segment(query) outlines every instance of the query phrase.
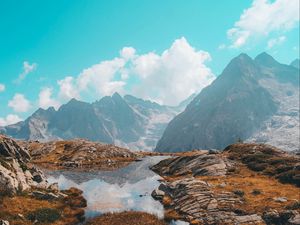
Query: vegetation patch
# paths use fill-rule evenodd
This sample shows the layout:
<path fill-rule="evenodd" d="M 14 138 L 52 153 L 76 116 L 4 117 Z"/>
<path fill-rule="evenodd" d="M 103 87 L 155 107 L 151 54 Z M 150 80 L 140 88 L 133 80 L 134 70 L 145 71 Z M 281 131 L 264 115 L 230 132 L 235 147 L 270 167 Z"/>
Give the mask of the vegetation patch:
<path fill-rule="evenodd" d="M 141 212 L 130 211 L 126 212 L 116 213 L 111 213 L 105 214 L 99 217 L 87 221 L 86 225 L 100 225 L 98 224 L 105 225 L 121 225 L 119 224 L 126 225 L 167 225 L 167 223 L 162 220 L 159 219 L 155 216 L 147 213 Z"/>
<path fill-rule="evenodd" d="M 41 224 L 48 223 L 52 223 L 59 219 L 60 219 L 61 215 L 59 211 L 60 210 L 49 208 L 41 208 L 29 213 L 26 216 L 27 219 L 31 221 L 36 221 Z"/>

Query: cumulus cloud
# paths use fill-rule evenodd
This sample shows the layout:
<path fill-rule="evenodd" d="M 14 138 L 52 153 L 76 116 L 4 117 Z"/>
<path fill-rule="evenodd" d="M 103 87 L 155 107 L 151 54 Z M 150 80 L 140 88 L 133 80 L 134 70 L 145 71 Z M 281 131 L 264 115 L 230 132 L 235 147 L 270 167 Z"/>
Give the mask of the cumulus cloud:
<path fill-rule="evenodd" d="M 8 106 L 12 108 L 16 112 L 26 112 L 30 109 L 31 105 L 29 101 L 29 100 L 26 99 L 24 95 L 17 93 L 16 93 L 13 98 L 13 99 L 9 101 Z"/>
<path fill-rule="evenodd" d="M 140 84 L 136 86 L 132 89 L 133 94 L 145 98 L 149 98 L 157 102 L 170 105 L 176 105 L 181 101 L 185 99 L 192 94 L 199 91 L 203 88 L 211 83 L 215 78 L 215 77 L 211 70 L 204 64 L 211 59 L 209 53 L 204 51 L 198 51 L 189 44 L 185 38 L 181 38 L 176 40 L 175 40 L 171 47 L 165 51 L 160 55 L 154 53 L 150 53 L 137 57 L 132 64 L 134 65 L 133 69 L 140 79 Z"/>
<path fill-rule="evenodd" d="M 78 89 L 82 92 L 87 92 L 96 94 L 97 96 L 110 95 L 114 92 L 119 92 L 123 93 L 125 84 L 127 83 L 117 78 L 125 68 L 126 61 L 127 59 L 116 57 L 115 59 L 103 61 L 86 69 L 83 70 L 77 79 L 77 83 Z"/>
<path fill-rule="evenodd" d="M 227 37 L 232 41 L 231 47 L 236 48 L 243 46 L 252 39 L 258 38 L 262 36 L 268 36 L 270 33 L 275 32 L 283 33 L 295 27 L 299 22 L 299 0 L 277 0 L 273 1 L 265 0 L 254 0 L 250 8 L 244 10 L 239 20 L 235 22 L 234 27 L 227 31 Z"/>
<path fill-rule="evenodd" d="M 60 98 L 65 99 L 63 100 L 68 100 L 72 98 L 80 98 L 79 95 L 79 93 L 77 87 L 75 87 L 74 78 L 72 76 L 68 76 L 61 80 L 60 80 L 57 82 L 60 88 L 60 90 L 59 94 Z"/>
<path fill-rule="evenodd" d="M 286 39 L 286 38 L 285 36 L 281 36 L 277 38 L 273 38 L 269 40 L 267 44 L 267 48 L 270 49 L 277 45 L 279 45 L 283 43 Z"/>
<path fill-rule="evenodd" d="M 132 47 L 124 47 L 120 52 L 120 56 L 125 59 L 131 59 L 135 57 L 136 50 Z"/>
<path fill-rule="evenodd" d="M 12 114 L 10 114 L 5 117 L 7 118 L 1 118 L 0 116 L 0 126 L 5 126 L 17 123 L 18 122 L 22 121 L 22 120 L 18 115 Z"/>
<path fill-rule="evenodd" d="M 35 70 L 36 70 L 37 66 L 37 64 L 35 63 L 30 64 L 28 61 L 24 61 L 23 64 L 23 69 L 22 73 L 21 73 L 16 81 L 18 83 L 19 83 L 26 78 L 27 75 Z"/>
<path fill-rule="evenodd" d="M 53 89 L 48 87 L 46 87 L 41 90 L 39 94 L 39 107 L 46 109 L 52 106 L 53 107 L 56 109 L 58 109 L 60 105 L 60 103 L 52 97 L 53 91 Z"/>
<path fill-rule="evenodd" d="M 1 92 L 5 91 L 5 87 L 6 89 L 5 85 L 0 83 L 0 92 Z"/>
<path fill-rule="evenodd" d="M 215 78 L 211 70 L 204 64 L 211 59 L 208 52 L 197 50 L 191 46 L 185 38 L 181 38 L 174 41 L 170 48 L 164 51 L 160 55 L 154 52 L 150 52 L 143 54 L 137 54 L 133 47 L 125 47 L 120 51 L 119 56 L 111 60 L 106 60 L 85 69 L 76 77 L 69 76 L 57 82 L 60 90 L 59 95 L 63 99 L 78 98 L 88 95 L 97 98 L 112 94 L 116 92 L 123 94 L 130 94 L 147 99 L 150 99 L 163 104 L 175 105 L 192 94 L 199 91 L 204 87 L 210 84 Z"/>

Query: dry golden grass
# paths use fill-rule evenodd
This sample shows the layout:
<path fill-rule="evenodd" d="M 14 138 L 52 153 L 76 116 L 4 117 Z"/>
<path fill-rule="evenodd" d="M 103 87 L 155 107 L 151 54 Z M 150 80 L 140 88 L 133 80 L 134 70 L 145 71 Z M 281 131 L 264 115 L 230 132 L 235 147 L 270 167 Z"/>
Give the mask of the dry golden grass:
<path fill-rule="evenodd" d="M 29 220 L 28 215 L 33 212 L 40 209 L 53 209 L 61 215 L 60 219 L 50 224 L 57 225 L 67 225 L 78 224 L 78 220 L 80 216 L 84 214 L 84 210 L 78 206 L 79 202 L 69 202 L 68 198 L 54 201 L 40 200 L 28 195 L 23 193 L 22 195 L 17 195 L 12 197 L 6 196 L 0 196 L 0 218 L 9 221 L 11 225 L 30 225 L 34 224 L 34 221 Z M 69 196 L 74 201 L 79 198 L 83 198 L 79 195 L 79 191 L 76 196 Z M 72 190 L 67 193 L 72 193 Z"/>
<path fill-rule="evenodd" d="M 105 214 L 99 217 L 87 221 L 86 225 L 168 225 L 164 221 L 157 218 L 156 216 L 142 212 L 129 211 L 127 212 L 115 213 L 111 213 Z"/>
<path fill-rule="evenodd" d="M 248 213 L 259 213 L 269 209 L 275 209 L 281 212 L 287 206 L 295 202 L 296 201 L 300 201 L 300 189 L 290 184 L 284 184 L 280 183 L 277 179 L 254 172 L 250 170 L 244 165 L 240 164 L 236 172 L 226 176 L 222 177 L 199 177 L 199 179 L 204 180 L 213 185 L 213 189 L 215 193 L 227 191 L 232 192 L 236 190 L 242 190 L 244 194 L 245 203 L 238 206 L 240 209 Z M 278 197 L 285 197 L 289 200 L 286 202 L 277 202 L 273 199 Z M 262 193 L 258 194 L 254 194 L 253 191 L 258 190 Z M 221 183 L 226 183 L 225 187 L 220 186 Z"/>

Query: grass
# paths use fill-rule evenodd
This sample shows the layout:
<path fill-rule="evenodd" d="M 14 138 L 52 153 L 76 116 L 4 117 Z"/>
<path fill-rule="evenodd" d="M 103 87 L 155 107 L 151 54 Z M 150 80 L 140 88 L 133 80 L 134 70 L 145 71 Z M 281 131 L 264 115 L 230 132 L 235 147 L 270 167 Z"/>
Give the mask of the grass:
<path fill-rule="evenodd" d="M 224 154 L 230 159 L 240 161 L 245 164 L 248 168 L 252 170 L 269 176 L 274 177 L 283 183 L 288 183 L 293 184 L 300 187 L 300 167 L 295 165 L 300 164 L 300 158 L 295 156 L 290 155 L 275 148 L 267 145 L 259 144 L 234 144 L 226 147 Z"/>
<path fill-rule="evenodd" d="M 65 225 L 78 224 L 79 220 L 77 219 L 84 214 L 84 210 L 81 208 L 75 207 L 68 202 L 63 199 L 54 201 L 40 200 L 28 195 L 22 194 L 24 195 L 16 195 L 12 197 L 6 196 L 0 196 L 0 218 L 4 220 L 8 220 L 10 223 L 10 225 L 33 225 L 36 218 L 40 224 Z M 23 215 L 23 218 L 17 215 Z M 76 198 L 73 195 L 72 198 Z"/>
<path fill-rule="evenodd" d="M 138 225 L 167 225 L 167 223 L 162 220 L 159 219 L 155 216 L 144 212 L 128 211 L 127 212 L 102 214 L 102 216 L 87 221 L 86 225 Z"/>
<path fill-rule="evenodd" d="M 56 221 L 61 218 L 61 215 L 59 210 L 58 209 L 48 208 L 40 208 L 36 210 L 28 213 L 26 216 L 27 219 L 33 222 L 36 221 L 38 221 L 39 224 L 52 223 Z"/>
<path fill-rule="evenodd" d="M 280 183 L 277 179 L 261 174 L 255 172 L 251 170 L 244 165 L 240 164 L 236 166 L 240 167 L 239 168 L 238 172 L 222 177 L 199 177 L 199 179 L 204 180 L 213 185 L 213 191 L 216 193 L 220 193 L 225 191 L 232 192 L 244 197 L 245 203 L 238 206 L 238 208 L 248 213 L 260 213 L 266 210 L 271 209 L 275 209 L 281 211 L 289 205 L 294 204 L 298 200 L 300 202 L 299 189 L 293 185 Z M 285 197 L 289 200 L 286 202 L 275 202 L 273 198 L 277 197 Z M 226 183 L 226 186 L 220 187 L 220 183 Z M 241 194 L 236 192 L 242 190 Z"/>

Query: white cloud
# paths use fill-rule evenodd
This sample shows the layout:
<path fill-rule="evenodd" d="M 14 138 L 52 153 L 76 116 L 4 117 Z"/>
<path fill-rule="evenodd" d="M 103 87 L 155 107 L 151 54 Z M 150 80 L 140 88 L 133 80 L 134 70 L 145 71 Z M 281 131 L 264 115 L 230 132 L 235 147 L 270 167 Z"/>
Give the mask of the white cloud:
<path fill-rule="evenodd" d="M 171 47 L 160 54 L 151 52 L 139 55 L 133 47 L 126 47 L 121 50 L 119 56 L 113 59 L 100 62 L 84 70 L 76 77 L 69 76 L 57 82 L 60 90 L 59 97 L 63 99 L 77 98 L 89 96 L 95 99 L 118 92 L 122 94 L 133 94 L 135 96 L 153 100 L 164 104 L 175 105 L 192 94 L 199 91 L 204 87 L 211 83 L 215 77 L 211 71 L 204 63 L 210 60 L 210 56 L 208 52 L 195 50 L 184 37 L 174 41 Z"/>
<path fill-rule="evenodd" d="M 26 99 L 24 95 L 18 93 L 14 95 L 13 99 L 9 101 L 8 106 L 12 108 L 16 112 L 26 112 L 30 109 L 31 105 L 29 101 Z"/>
<path fill-rule="evenodd" d="M 231 47 L 236 48 L 240 47 L 244 45 L 252 39 L 258 38 L 262 36 L 268 36 L 272 32 L 276 32 L 283 33 L 293 28 L 298 24 L 299 20 L 299 0 L 277 0 L 273 1 L 265 0 L 254 0 L 250 8 L 244 10 L 239 20 L 240 21 L 235 22 L 234 27 L 228 30 L 227 33 L 228 38 L 232 41 Z"/>
<path fill-rule="evenodd" d="M 215 77 L 209 68 L 205 64 L 205 62 L 210 60 L 210 56 L 208 52 L 195 50 L 187 41 L 185 38 L 176 39 L 170 48 L 166 50 L 160 55 L 153 53 L 149 53 L 136 58 L 133 63 L 135 72 L 140 77 L 140 84 L 133 88 L 133 94 L 144 98 L 148 98 L 164 104 L 172 105 L 176 105 L 183 100 L 192 94 L 199 91 L 213 81 Z"/>
<path fill-rule="evenodd" d="M 65 99 L 63 100 L 68 100 L 72 98 L 80 98 L 79 93 L 77 89 L 77 87 L 75 87 L 74 80 L 74 78 L 70 76 L 68 76 L 61 80 L 60 80 L 57 82 L 60 88 L 60 90 L 59 94 L 60 98 Z"/>
<path fill-rule="evenodd" d="M 115 57 L 114 59 L 100 62 L 99 64 L 96 64 L 84 70 L 80 74 L 77 79 L 77 83 L 78 89 L 82 92 L 87 92 L 96 94 L 97 96 L 110 95 L 116 91 L 123 93 L 124 91 L 123 89 L 126 84 L 124 81 L 117 79 L 118 72 L 120 75 L 122 71 L 125 67 L 126 61 L 124 58 Z"/>
<path fill-rule="evenodd" d="M 23 69 L 22 73 L 21 73 L 16 81 L 18 83 L 19 83 L 26 78 L 27 75 L 35 70 L 36 70 L 37 66 L 37 64 L 35 63 L 30 64 L 28 61 L 24 61 L 23 64 Z"/>
<path fill-rule="evenodd" d="M 222 50 L 226 48 L 226 45 L 224 44 L 220 44 L 218 47 L 219 50 Z"/>
<path fill-rule="evenodd" d="M 6 89 L 5 85 L 0 83 L 0 92 L 1 92 L 5 91 L 5 87 Z"/>
<path fill-rule="evenodd" d="M 18 115 L 12 114 L 10 114 L 5 117 L 7 118 L 1 118 L 0 116 L 0 126 L 5 126 L 17 123 L 18 122 L 22 121 L 22 120 Z"/>
<path fill-rule="evenodd" d="M 53 91 L 53 89 L 51 88 L 46 87 L 41 90 L 39 94 L 39 107 L 46 109 L 52 106 L 56 109 L 58 109 L 60 105 L 60 103 L 52 97 Z"/>
<path fill-rule="evenodd" d="M 136 50 L 134 48 L 130 47 L 124 47 L 120 52 L 120 56 L 125 59 L 131 59 L 135 57 Z"/>
<path fill-rule="evenodd" d="M 283 43 L 286 39 L 286 38 L 285 36 L 281 36 L 277 38 L 273 38 L 269 40 L 267 44 L 267 48 L 270 49 L 277 45 L 279 45 Z"/>

